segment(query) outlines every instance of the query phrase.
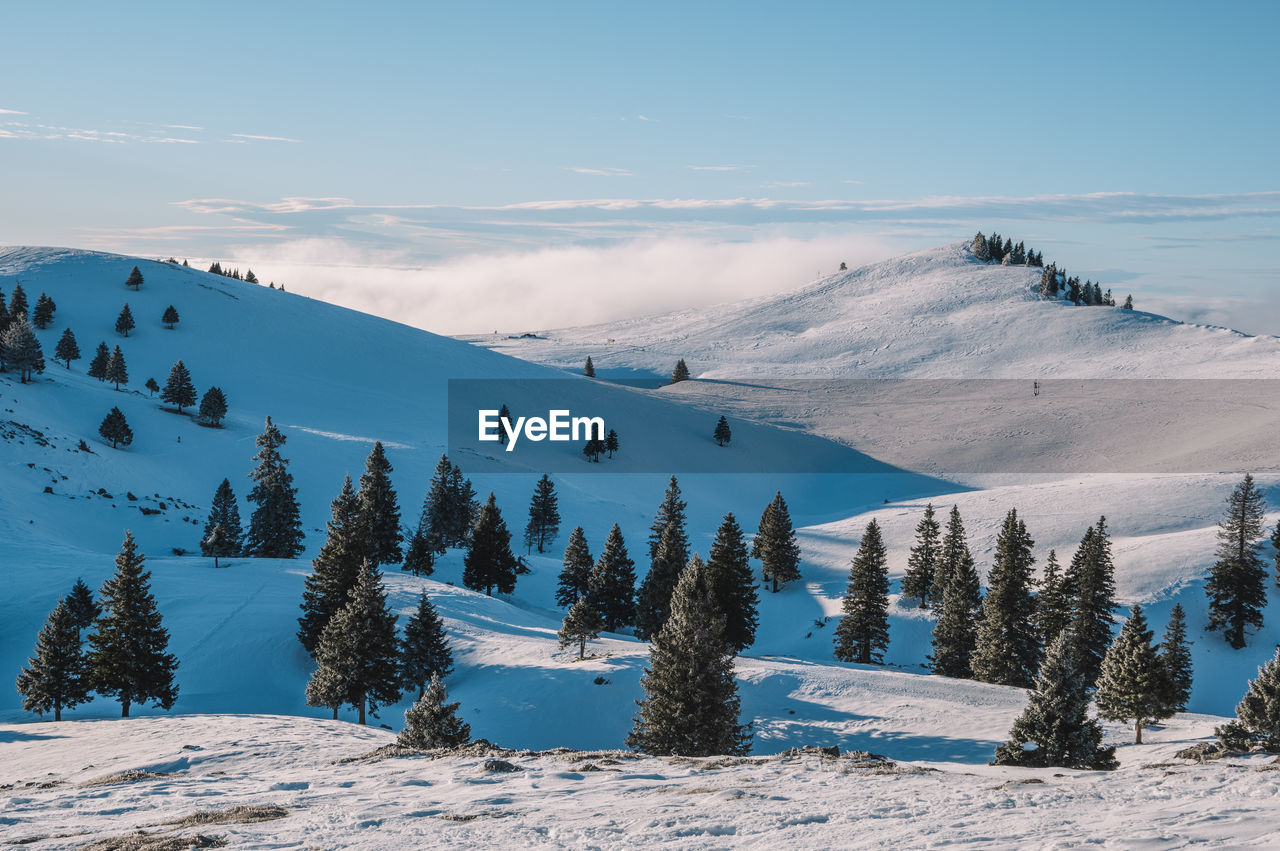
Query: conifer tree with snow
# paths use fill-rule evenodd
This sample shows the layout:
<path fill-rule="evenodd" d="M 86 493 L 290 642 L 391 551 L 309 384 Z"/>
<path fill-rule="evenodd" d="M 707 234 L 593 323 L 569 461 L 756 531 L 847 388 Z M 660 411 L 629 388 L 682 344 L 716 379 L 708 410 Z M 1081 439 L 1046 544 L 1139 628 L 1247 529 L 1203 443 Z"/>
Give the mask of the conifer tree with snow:
<path fill-rule="evenodd" d="M 96 378 L 100 381 L 105 380 L 107 366 L 110 359 L 110 351 L 105 342 L 101 342 L 98 346 L 95 355 L 91 361 L 87 372 L 88 376 Z"/>
<path fill-rule="evenodd" d="M 411 693 L 416 689 L 418 700 L 422 698 L 427 683 L 434 677 L 447 677 L 453 670 L 452 654 L 442 620 L 424 591 L 420 596 L 417 609 L 410 617 L 404 630 L 400 662 L 400 669 L 403 687 Z"/>
<path fill-rule="evenodd" d="M 34 374 L 44 372 L 45 366 L 41 345 L 24 313 L 11 319 L 0 338 L 0 358 L 8 368 L 19 373 L 20 383 L 30 383 Z"/>
<path fill-rule="evenodd" d="M 776 593 L 781 585 L 801 579 L 799 564 L 801 553 L 786 503 L 779 490 L 772 501 L 764 510 L 753 542 L 751 556 L 761 561 L 764 581 L 772 583 L 772 592 Z"/>
<path fill-rule="evenodd" d="M 517 561 L 510 548 L 511 535 L 496 504 L 495 496 L 491 492 L 487 501 L 480 511 L 472 535 L 470 546 L 464 558 L 463 582 L 468 589 L 482 591 L 490 597 L 495 589 L 504 594 L 513 593 L 517 577 Z"/>
<path fill-rule="evenodd" d="M 1047 558 L 1039 590 L 1035 597 L 1035 623 L 1041 646 L 1046 647 L 1069 625 L 1072 616 L 1071 603 L 1061 568 L 1056 556 L 1056 551 L 1051 550 Z"/>
<path fill-rule="evenodd" d="M 609 458 L 619 451 L 619 441 L 618 436 L 615 430 L 611 428 L 607 433 L 604 442 L 604 446 Z"/>
<path fill-rule="evenodd" d="M 259 282 L 255 274 L 254 274 L 250 268 L 246 273 L 243 280 L 247 283 L 258 284 Z"/>
<path fill-rule="evenodd" d="M 1042 297 L 1049 298 L 1057 298 L 1059 292 L 1057 268 L 1052 264 L 1043 270 L 1040 277 L 1039 292 Z"/>
<path fill-rule="evenodd" d="M 663 535 L 649 570 L 637 591 L 636 614 L 637 635 L 649 641 L 658 634 L 670 613 L 671 597 L 688 558 L 688 544 L 681 513 L 678 518 L 669 521 L 663 531 Z"/>
<path fill-rule="evenodd" d="M 55 358 L 64 362 L 65 368 L 69 370 L 70 361 L 81 359 L 81 354 L 73 332 L 70 328 L 65 328 L 55 348 Z"/>
<path fill-rule="evenodd" d="M 200 424 L 215 428 L 221 428 L 223 420 L 227 413 L 227 403 L 225 395 L 221 389 L 215 386 L 209 388 L 205 393 L 200 402 L 197 419 Z"/>
<path fill-rule="evenodd" d="M 1135 744 L 1142 744 L 1142 727 L 1172 716 L 1175 710 L 1166 701 L 1167 686 L 1164 668 L 1151 642 L 1153 635 L 1139 605 L 1134 605 L 1127 620 L 1103 660 L 1095 697 L 1099 716 L 1107 720 L 1134 723 Z"/>
<path fill-rule="evenodd" d="M 161 400 L 174 406 L 177 412 L 181 414 L 184 407 L 195 405 L 197 398 L 197 393 L 189 372 L 180 359 L 173 366 L 161 394 Z"/>
<path fill-rule="evenodd" d="M 302 525 L 292 476 L 288 469 L 288 462 L 280 453 L 280 449 L 286 442 L 286 438 L 267 416 L 263 432 L 255 440 L 258 451 L 254 458 L 256 465 L 249 477 L 255 483 L 247 499 L 256 506 L 251 515 L 250 526 L 244 547 L 246 555 L 262 558 L 295 558 L 304 550 Z"/>
<path fill-rule="evenodd" d="M 544 552 L 546 548 L 558 535 L 561 518 L 558 509 L 558 499 L 554 485 L 547 474 L 543 474 L 535 486 L 528 512 L 528 520 L 524 534 L 524 541 L 529 552 L 536 546 L 540 554 Z"/>
<path fill-rule="evenodd" d="M 207 557 L 234 557 L 240 555 L 242 534 L 241 521 L 237 502 L 229 480 L 225 477 L 216 489 L 211 508 L 201 541 L 201 553 Z M 216 546 L 208 542 L 215 528 L 221 528 L 221 540 Z"/>
<path fill-rule="evenodd" d="M 139 268 L 135 265 L 130 272 L 126 281 L 126 286 L 136 291 L 140 289 L 144 281 L 143 276 Z"/>
<path fill-rule="evenodd" d="M 901 589 L 903 597 L 918 599 L 920 608 L 928 608 L 931 603 L 940 603 L 941 589 L 935 589 L 933 585 L 940 551 L 940 526 L 936 519 L 933 504 L 928 502 L 923 516 L 915 530 L 915 541 L 909 552 L 907 571 L 902 581 Z"/>
<path fill-rule="evenodd" d="M 567 609 L 580 599 L 587 597 L 590 591 L 590 577 L 595 564 L 582 528 L 578 526 L 571 533 L 565 550 L 557 589 L 555 595 L 556 604 Z"/>
<path fill-rule="evenodd" d="M 35 328 L 42 330 L 47 329 L 52 324 L 56 307 L 55 302 L 44 293 L 42 291 L 37 300 L 32 316 L 32 323 Z"/>
<path fill-rule="evenodd" d="M 430 546 L 420 526 L 410 538 L 405 554 L 404 561 L 401 567 L 402 571 L 410 572 L 415 576 L 430 576 L 434 571 L 434 565 L 438 554 Z"/>
<path fill-rule="evenodd" d="M 1244 648 L 1246 642 L 1247 627 L 1261 628 L 1263 622 L 1263 610 L 1266 604 L 1266 569 L 1260 555 L 1263 522 L 1266 506 L 1264 494 L 1255 486 L 1252 475 L 1246 474 L 1228 499 L 1226 514 L 1219 524 L 1216 562 L 1211 568 L 1205 588 L 1209 601 L 1208 630 L 1222 630 L 1227 643 L 1234 649 Z"/>
<path fill-rule="evenodd" d="M 1114 567 L 1105 517 L 1100 517 L 1096 525 L 1086 532 L 1064 576 L 1064 583 L 1067 589 L 1073 612 L 1070 631 L 1076 644 L 1074 658 L 1087 686 L 1092 688 L 1100 673 L 1102 661 L 1112 640 L 1115 587 L 1114 580 Z"/>
<path fill-rule="evenodd" d="M 1103 732 L 1099 724 L 1089 716 L 1089 699 L 1085 678 L 1075 664 L 1073 651 L 1077 644 L 1067 631 L 1050 643 L 1033 691 L 1029 693 L 1027 707 L 1011 728 L 1009 741 L 997 748 L 993 764 L 1040 768 L 1047 767 L 1102 770 L 1115 769 L 1114 747 L 1101 747 Z"/>
<path fill-rule="evenodd" d="M 115 323 L 115 332 L 127 338 L 129 336 L 129 332 L 135 328 L 136 324 L 131 312 L 129 305 L 126 303 L 119 314 Z"/>
<path fill-rule="evenodd" d="M 623 626 L 633 625 L 636 619 L 635 582 L 634 562 L 629 558 L 624 538 L 619 526 L 615 523 L 607 536 L 604 548 L 592 571 L 590 579 L 590 598 L 600 611 L 605 631 L 616 632 Z"/>
<path fill-rule="evenodd" d="M 0 289 L 0 336 L 7 327 L 10 320 L 10 316 L 5 301 L 3 289 Z M 0 368 L 3 368 L 3 362 L 0 360 Z"/>
<path fill-rule="evenodd" d="M 128 372 L 124 357 L 119 345 L 116 345 L 108 361 L 105 378 L 107 382 L 114 384 L 117 391 L 120 389 L 120 385 L 128 382 Z"/>
<path fill-rule="evenodd" d="M 688 558 L 687 545 L 687 537 L 685 537 L 687 503 L 681 498 L 682 494 L 677 478 L 673 475 L 670 479 L 661 502 L 650 527 L 649 544 L 649 559 L 656 557 L 659 545 L 667 526 L 674 523 L 678 528 L 685 550 L 684 562 L 680 565 L 682 570 Z"/>
<path fill-rule="evenodd" d="M 10 299 L 8 312 L 10 322 L 15 321 L 20 318 L 29 322 L 28 307 L 28 301 L 25 292 L 20 283 L 15 283 Z"/>
<path fill-rule="evenodd" d="M 971 250 L 975 258 L 983 262 L 989 262 L 991 259 L 991 255 L 987 240 L 984 234 L 979 231 L 972 240 L 971 245 Z"/>
<path fill-rule="evenodd" d="M 640 681 L 645 694 L 625 744 L 646 754 L 691 756 L 742 755 L 750 752 L 751 726 L 739 724 L 740 703 L 734 673 L 734 655 L 724 636 L 724 618 L 715 603 L 702 561 L 695 555 L 681 574 L 672 596 L 670 616 L 652 640 L 649 662 Z"/>
<path fill-rule="evenodd" d="M 988 577 L 988 593 L 983 601 L 975 651 L 971 661 L 974 678 L 986 682 L 1028 688 L 1032 686 L 1041 659 L 1041 645 L 1035 621 L 1035 601 L 1032 595 L 1034 559 L 1032 552 L 1034 543 L 1015 510 L 1011 508 L 997 538 L 994 562 Z"/>
<path fill-rule="evenodd" d="M 180 320 L 178 312 L 174 306 L 170 303 L 164 311 L 162 315 L 162 322 L 167 329 L 173 329 Z"/>
<path fill-rule="evenodd" d="M 201 543 L 203 549 L 207 548 L 213 559 L 215 569 L 220 567 L 219 558 L 226 557 L 223 552 L 228 548 L 229 537 L 221 525 L 215 525 Z"/>
<path fill-rule="evenodd" d="M 1161 642 L 1157 649 L 1164 676 L 1163 702 L 1174 712 L 1184 711 L 1191 694 L 1193 678 L 1193 666 L 1190 651 L 1184 610 L 1180 604 L 1174 605 Z"/>
<path fill-rule="evenodd" d="M 419 526 L 429 546 L 437 553 L 443 553 L 449 547 L 458 547 L 467 545 L 479 509 L 470 481 L 464 478 L 460 468 L 450 462 L 447 455 L 443 455 L 438 463 L 427 493 Z"/>
<path fill-rule="evenodd" d="M 403 539 L 400 529 L 400 515 L 397 496 L 389 478 L 393 468 L 386 456 L 383 444 L 376 440 L 366 462 L 365 472 L 361 476 L 358 495 L 359 511 L 359 521 L 362 539 L 362 555 L 375 566 L 400 563 L 402 557 L 401 544 Z"/>
<path fill-rule="evenodd" d="M 1128 310 L 1134 310 L 1133 299 L 1131 294 L 1128 294 L 1122 306 L 1123 309 Z"/>
<path fill-rule="evenodd" d="M 347 602 L 333 617 L 323 631 L 315 655 L 317 669 L 307 687 L 306 693 L 308 705 L 331 707 L 335 713 L 340 705 L 349 705 L 357 710 L 359 724 L 366 724 L 366 712 L 376 714 L 379 706 L 396 704 L 402 697 L 399 663 L 400 643 L 396 634 L 396 616 L 388 605 L 380 573 L 374 565 L 365 560 Z"/>
<path fill-rule="evenodd" d="M 101 613 L 101 608 L 95 600 L 89 587 L 79 577 L 65 600 L 70 610 L 77 630 L 82 631 L 88 629 Z"/>
<path fill-rule="evenodd" d="M 598 609 L 586 596 L 581 596 L 573 603 L 562 622 L 562 626 L 557 635 L 560 649 L 576 644 L 578 648 L 578 660 L 584 659 L 586 642 L 597 638 L 604 629 L 604 621 Z"/>
<path fill-rule="evenodd" d="M 132 704 L 151 703 L 168 711 L 175 702 L 178 692 L 174 679 L 179 660 L 167 651 L 169 635 L 150 589 L 150 572 L 143 568 L 145 556 L 138 550 L 132 534 L 127 532 L 121 551 L 116 559 L 116 572 L 103 586 L 98 595 L 101 611 L 89 639 L 90 649 L 87 659 L 93 689 L 100 694 L 116 698 L 122 706 L 122 717 L 128 717 Z"/>
<path fill-rule="evenodd" d="M 882 664 L 884 652 L 889 645 L 888 600 L 889 584 L 887 566 L 887 554 L 878 523 L 873 519 L 865 529 L 859 549 L 851 564 L 848 585 L 842 603 L 843 615 L 834 633 L 835 658 L 841 661 L 865 664 Z"/>
<path fill-rule="evenodd" d="M 682 382 L 690 379 L 690 373 L 688 368 L 683 359 L 679 359 L 673 370 L 670 383 L 672 384 Z"/>
<path fill-rule="evenodd" d="M 153 377 L 149 377 L 144 385 L 152 397 L 161 389 L 159 385 Z"/>
<path fill-rule="evenodd" d="M 732 434 L 726 418 L 722 415 L 719 419 L 713 431 L 713 437 L 719 446 L 723 446 L 730 443 Z"/>
<path fill-rule="evenodd" d="M 401 746 L 425 750 L 463 745 L 469 743 L 471 733 L 470 726 L 458 717 L 459 702 L 449 703 L 447 691 L 439 675 L 433 675 L 424 693 L 405 713 L 405 725 L 396 742 Z"/>
<path fill-rule="evenodd" d="M 595 369 L 591 357 L 587 356 L 584 368 L 584 376 L 595 378 Z"/>
<path fill-rule="evenodd" d="M 1274 656 L 1258 669 L 1258 676 L 1249 683 L 1246 693 L 1236 708 L 1236 719 L 1216 729 L 1215 733 L 1227 749 L 1244 751 L 1258 745 L 1268 753 L 1280 753 L 1280 646 Z"/>
<path fill-rule="evenodd" d="M 102 438 L 111 442 L 113 449 L 132 444 L 133 434 L 123 413 L 118 407 L 113 407 L 106 416 L 99 427 L 99 433 Z"/>
<path fill-rule="evenodd" d="M 25 711 L 34 712 L 42 716 L 52 710 L 55 721 L 60 721 L 63 708 L 72 708 L 89 700 L 89 679 L 78 625 L 71 607 L 66 599 L 60 599 L 38 635 L 33 655 L 19 673 L 16 686 Z"/>
<path fill-rule="evenodd" d="M 976 647 L 978 618 L 982 602 L 979 577 L 965 537 L 964 527 L 957 507 L 953 507 L 948 523 L 938 567 L 943 592 L 939 616 L 933 632 L 931 666 L 935 674 L 958 678 L 972 678 L 972 657 Z"/>
<path fill-rule="evenodd" d="M 705 567 L 712 595 L 725 619 L 725 640 L 739 654 L 754 643 L 758 622 L 758 599 L 754 575 L 749 562 L 749 553 L 745 536 L 731 511 L 723 518 L 712 544 Z"/>
<path fill-rule="evenodd" d="M 305 578 L 302 604 L 303 615 L 298 620 L 299 625 L 298 638 L 309 654 L 314 655 L 321 636 L 332 617 L 346 604 L 351 590 L 356 584 L 362 562 L 362 546 L 360 532 L 358 499 L 349 475 L 346 475 L 340 493 L 331 504 L 331 517 L 327 524 L 327 539 L 312 563 L 312 572 Z"/>

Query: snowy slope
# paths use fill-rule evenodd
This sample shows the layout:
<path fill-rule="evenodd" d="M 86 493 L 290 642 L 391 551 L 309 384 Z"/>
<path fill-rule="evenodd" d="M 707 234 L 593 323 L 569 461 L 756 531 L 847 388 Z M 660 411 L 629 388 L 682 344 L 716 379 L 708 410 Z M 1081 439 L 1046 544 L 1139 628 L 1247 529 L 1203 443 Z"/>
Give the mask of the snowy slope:
<path fill-rule="evenodd" d="M 829 277 L 796 291 L 713 307 L 592 326 L 538 332 L 538 339 L 476 334 L 465 339 L 533 361 L 578 371 L 589 354 L 600 376 L 669 375 L 676 358 L 684 358 L 695 378 L 879 377 L 988 378 L 1079 377 L 1183 378 L 1272 377 L 1280 370 L 1280 338 L 1250 336 L 1226 329 L 1187 324 L 1143 312 L 1043 301 L 1034 293 L 1041 270 L 985 265 L 972 257 L 965 242 L 928 249 Z"/>

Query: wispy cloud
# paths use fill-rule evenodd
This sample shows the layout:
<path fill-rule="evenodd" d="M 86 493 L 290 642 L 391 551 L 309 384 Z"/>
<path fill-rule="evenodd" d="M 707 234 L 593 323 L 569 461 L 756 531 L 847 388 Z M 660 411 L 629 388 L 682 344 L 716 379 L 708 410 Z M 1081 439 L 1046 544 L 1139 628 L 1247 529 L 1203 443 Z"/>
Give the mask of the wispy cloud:
<path fill-rule="evenodd" d="M 807 181 L 769 181 L 761 185 L 766 188 L 794 188 L 812 185 Z"/>
<path fill-rule="evenodd" d="M 757 167 L 753 165 L 689 165 L 685 168 L 696 171 L 723 172 L 733 172 L 748 171 Z"/>
<path fill-rule="evenodd" d="M 206 128 L 200 126 L 177 124 L 164 125 L 169 129 L 175 129 L 195 131 L 202 131 Z"/>
<path fill-rule="evenodd" d="M 262 141 L 273 142 L 296 143 L 301 143 L 302 140 L 294 138 L 279 136 L 236 133 L 232 133 L 231 136 L 236 139 L 240 139 L 248 141 Z"/>
<path fill-rule="evenodd" d="M 628 177 L 633 176 L 632 172 L 626 169 L 618 168 L 566 167 L 567 171 L 585 175 L 604 176 L 617 176 Z"/>
<path fill-rule="evenodd" d="M 23 111 L 3 108 L 0 108 L 0 114 L 19 115 L 27 115 L 28 113 Z"/>

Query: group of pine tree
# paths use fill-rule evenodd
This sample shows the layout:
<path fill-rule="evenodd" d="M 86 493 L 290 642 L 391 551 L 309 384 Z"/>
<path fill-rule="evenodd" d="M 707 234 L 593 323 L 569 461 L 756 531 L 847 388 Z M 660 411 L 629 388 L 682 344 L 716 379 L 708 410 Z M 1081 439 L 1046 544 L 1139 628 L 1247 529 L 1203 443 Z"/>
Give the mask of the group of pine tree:
<path fill-rule="evenodd" d="M 1042 268 L 1039 290 L 1041 297 L 1056 299 L 1061 298 L 1076 305 L 1099 306 L 1116 306 L 1116 302 L 1109 288 L 1104 292 L 1099 283 L 1087 280 L 1082 283 L 1078 276 L 1070 276 L 1064 268 L 1059 268 L 1054 262 L 1045 267 L 1042 254 L 1027 248 L 1023 242 L 1013 244 L 1011 239 L 1006 237 L 1002 243 L 1000 234 L 993 232 L 989 237 L 979 231 L 970 243 L 971 252 L 979 260 L 998 264 Z M 1128 295 L 1121 306 L 1128 310 L 1134 310 L 1132 296 Z"/>

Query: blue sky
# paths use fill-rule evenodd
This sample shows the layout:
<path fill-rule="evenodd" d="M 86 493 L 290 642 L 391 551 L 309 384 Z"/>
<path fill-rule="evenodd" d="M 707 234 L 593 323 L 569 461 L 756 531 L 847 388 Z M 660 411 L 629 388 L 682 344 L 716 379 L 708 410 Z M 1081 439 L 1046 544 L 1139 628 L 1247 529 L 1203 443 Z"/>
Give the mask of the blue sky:
<path fill-rule="evenodd" d="M 226 3 L 10 4 L 0 62 L 0 242 L 73 245 L 140 254 L 233 260 L 300 291 L 451 332 L 526 323 L 542 327 L 797 287 L 842 261 L 859 262 L 965 237 L 981 226 L 1026 239 L 1057 260 L 1173 315 L 1280 334 L 1280 307 L 1271 291 L 1280 273 L 1280 60 L 1274 46 L 1280 3 L 1076 3 L 1048 9 L 1013 3 Z M 528 281 L 528 302 L 475 309 L 475 295 L 514 275 Z"/>

